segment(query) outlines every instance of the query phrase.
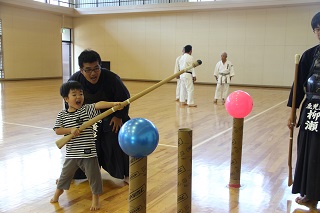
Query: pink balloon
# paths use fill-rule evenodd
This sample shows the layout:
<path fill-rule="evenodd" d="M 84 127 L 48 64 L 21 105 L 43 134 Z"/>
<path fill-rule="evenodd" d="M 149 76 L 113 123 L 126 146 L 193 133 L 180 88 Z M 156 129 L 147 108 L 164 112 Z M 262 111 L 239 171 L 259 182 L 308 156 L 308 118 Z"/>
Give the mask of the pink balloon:
<path fill-rule="evenodd" d="M 243 118 L 247 116 L 252 110 L 253 106 L 253 102 L 251 96 L 247 93 L 243 91 L 239 90 L 232 92 L 227 98 L 225 103 L 225 107 L 227 111 L 232 117 L 237 118 Z"/>

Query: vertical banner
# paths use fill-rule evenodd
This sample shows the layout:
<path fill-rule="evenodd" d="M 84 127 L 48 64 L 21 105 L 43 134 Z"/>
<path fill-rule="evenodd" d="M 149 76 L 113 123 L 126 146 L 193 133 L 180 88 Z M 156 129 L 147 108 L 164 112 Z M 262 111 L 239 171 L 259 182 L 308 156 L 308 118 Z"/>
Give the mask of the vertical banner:
<path fill-rule="evenodd" d="M 140 158 L 130 157 L 130 172 L 129 197 L 129 213 L 146 213 L 146 202 L 147 180 L 147 157 Z"/>
<path fill-rule="evenodd" d="M 231 160 L 230 167 L 230 176 L 229 187 L 238 188 L 240 188 L 240 177 L 241 169 L 242 149 L 243 130 L 243 126 L 244 118 L 233 118 L 233 122 L 232 141 Z"/>
<path fill-rule="evenodd" d="M 178 176 L 177 199 L 177 213 L 191 213 L 191 209 L 192 205 L 191 204 L 192 198 L 191 194 L 192 184 L 192 130 L 187 128 L 179 129 L 178 136 Z"/>

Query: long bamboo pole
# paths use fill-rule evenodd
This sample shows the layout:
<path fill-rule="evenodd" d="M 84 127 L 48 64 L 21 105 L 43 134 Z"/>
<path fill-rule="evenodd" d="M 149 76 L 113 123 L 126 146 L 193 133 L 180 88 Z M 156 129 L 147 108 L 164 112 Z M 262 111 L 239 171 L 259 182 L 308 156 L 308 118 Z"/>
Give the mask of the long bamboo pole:
<path fill-rule="evenodd" d="M 172 75 L 148 88 L 128 99 L 122 102 L 121 101 L 121 106 L 115 106 L 109 109 L 95 117 L 83 123 L 79 128 L 80 132 L 102 119 L 116 111 L 126 106 L 141 97 L 145 95 L 159 87 L 173 79 L 187 71 L 202 64 L 202 60 L 197 60 L 196 62 L 182 70 Z M 56 146 L 60 149 L 69 141 L 73 138 L 73 134 L 69 134 L 56 141 Z"/>
<path fill-rule="evenodd" d="M 295 124 L 296 116 L 296 94 L 297 86 L 298 70 L 298 66 L 300 58 L 300 55 L 296 54 L 295 57 L 295 72 L 294 77 L 293 94 L 291 112 L 291 118 L 290 118 L 292 123 Z M 293 184 L 292 165 L 292 152 L 293 140 L 294 126 L 291 126 L 290 131 L 289 149 L 288 158 L 288 165 L 289 169 L 288 180 L 288 186 L 290 186 Z"/>

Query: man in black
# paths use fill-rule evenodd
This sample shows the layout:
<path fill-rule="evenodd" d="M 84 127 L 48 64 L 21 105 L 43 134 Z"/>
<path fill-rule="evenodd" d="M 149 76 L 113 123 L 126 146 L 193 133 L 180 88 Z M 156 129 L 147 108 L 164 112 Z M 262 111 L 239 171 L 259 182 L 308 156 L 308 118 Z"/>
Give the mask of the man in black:
<path fill-rule="evenodd" d="M 94 103 L 100 101 L 121 102 L 127 100 L 130 96 L 129 91 L 123 83 L 119 76 L 109 70 L 101 68 L 101 59 L 99 54 L 92 50 L 85 50 L 78 56 L 78 62 L 80 70 L 72 75 L 69 80 L 75 80 L 79 82 L 83 85 L 84 89 L 85 104 Z M 123 180 L 128 183 L 129 171 L 129 156 L 122 151 L 118 141 L 118 132 L 123 124 L 130 119 L 129 114 L 129 104 L 121 110 L 117 111 L 103 119 L 102 123 L 98 123 L 97 131 L 96 144 L 97 152 L 100 166 L 105 170 L 113 177 Z M 74 179 L 82 179 L 86 177 L 83 172 L 78 170 L 75 175 Z"/>

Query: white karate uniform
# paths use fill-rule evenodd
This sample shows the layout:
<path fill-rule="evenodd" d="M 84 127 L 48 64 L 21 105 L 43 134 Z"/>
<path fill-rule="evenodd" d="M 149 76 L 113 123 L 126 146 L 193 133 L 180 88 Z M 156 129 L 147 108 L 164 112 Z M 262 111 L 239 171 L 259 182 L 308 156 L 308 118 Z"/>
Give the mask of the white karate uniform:
<path fill-rule="evenodd" d="M 225 100 L 228 94 L 229 87 L 230 81 L 230 77 L 232 77 L 235 75 L 234 70 L 233 64 L 229 61 L 228 60 L 224 63 L 224 65 L 222 61 L 220 61 L 216 64 L 214 72 L 214 75 L 217 79 L 217 83 L 215 95 L 214 99 L 221 99 L 221 98 Z"/>
<path fill-rule="evenodd" d="M 189 70 L 188 70 L 184 73 L 180 75 L 181 86 L 180 93 L 180 102 L 185 102 L 185 97 L 187 97 L 187 105 L 194 104 L 194 88 L 193 77 L 196 77 L 195 69 L 193 68 Z M 179 69 L 181 70 L 192 65 L 194 61 L 193 57 L 187 53 L 186 53 L 182 55 L 179 61 Z"/>
<path fill-rule="evenodd" d="M 179 100 L 180 98 L 181 82 L 180 78 L 181 78 L 180 76 L 178 80 L 177 78 L 176 94 L 176 100 Z M 177 57 L 175 63 L 174 74 L 180 71 L 179 66 L 179 61 L 182 55 L 181 55 Z M 186 97 L 185 100 L 187 99 Z"/>

